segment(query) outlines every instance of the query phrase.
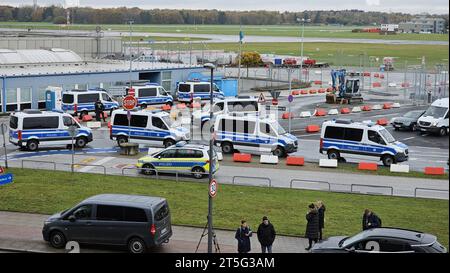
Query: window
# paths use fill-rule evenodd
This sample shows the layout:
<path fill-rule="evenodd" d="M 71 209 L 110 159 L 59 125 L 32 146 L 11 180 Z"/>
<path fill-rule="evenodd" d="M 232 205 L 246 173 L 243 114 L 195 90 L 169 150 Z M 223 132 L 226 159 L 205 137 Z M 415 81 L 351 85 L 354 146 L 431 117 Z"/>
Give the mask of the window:
<path fill-rule="evenodd" d="M 10 88 L 6 89 L 6 100 L 7 104 L 16 104 L 17 102 L 17 89 L 15 88 Z"/>
<path fill-rule="evenodd" d="M 368 133 L 368 139 L 373 142 L 384 145 L 386 145 L 386 144 L 379 134 L 378 133 L 378 132 L 371 130 L 369 130 Z"/>
<path fill-rule="evenodd" d="M 46 101 L 46 95 L 47 87 L 39 87 L 37 97 L 38 97 L 38 101 Z"/>
<path fill-rule="evenodd" d="M 10 125 L 9 125 L 11 129 L 17 129 L 18 127 L 18 118 L 15 116 L 11 116 L 10 119 Z"/>
<path fill-rule="evenodd" d="M 139 97 L 152 97 L 157 96 L 157 89 L 156 87 L 154 88 L 147 88 L 139 89 Z"/>
<path fill-rule="evenodd" d="M 54 129 L 59 127 L 59 119 L 58 115 L 53 117 L 25 117 L 23 120 L 23 128 L 24 130 L 29 129 Z"/>
<path fill-rule="evenodd" d="M 92 205 L 82 205 L 73 212 L 72 214 L 77 220 L 81 220 L 90 219 L 92 214 Z"/>
<path fill-rule="evenodd" d="M 179 84 L 178 91 L 181 92 L 190 92 L 190 84 Z"/>
<path fill-rule="evenodd" d="M 63 117 L 63 122 L 64 126 L 69 126 L 76 125 L 75 120 L 74 122 L 73 118 L 66 116 Z"/>
<path fill-rule="evenodd" d="M 218 112 L 223 110 L 224 108 L 224 103 L 222 102 L 218 103 L 216 103 L 213 107 L 213 112 Z"/>
<path fill-rule="evenodd" d="M 157 89 L 159 89 L 159 94 L 162 96 L 167 96 L 168 95 L 166 90 L 164 89 L 166 88 L 161 87 Z"/>
<path fill-rule="evenodd" d="M 147 216 L 144 210 L 143 209 L 127 207 L 125 207 L 123 208 L 124 212 L 124 221 L 131 222 L 146 222 L 148 221 Z"/>
<path fill-rule="evenodd" d="M 137 115 L 133 115 L 131 116 L 130 125 L 132 127 L 134 127 L 147 128 L 148 116 Z M 126 114 L 116 114 L 114 118 L 114 120 L 113 125 L 126 126 L 128 126 L 128 119 Z"/>
<path fill-rule="evenodd" d="M 97 208 L 97 212 L 96 219 L 102 221 L 123 221 L 124 217 L 123 216 L 123 207 L 117 206 L 102 205 L 98 205 Z"/>
<path fill-rule="evenodd" d="M 116 114 L 114 117 L 113 125 L 124 126 L 128 126 L 128 122 L 127 115 L 123 114 Z"/>
<path fill-rule="evenodd" d="M 161 119 L 162 118 L 156 117 L 152 117 L 152 125 L 157 128 L 165 130 L 168 130 L 167 126 L 165 124 Z"/>
<path fill-rule="evenodd" d="M 270 124 L 266 123 L 260 123 L 260 129 L 261 133 L 266 134 L 273 136 L 277 136 L 277 135 L 271 128 Z"/>
<path fill-rule="evenodd" d="M 250 134 L 254 134 L 255 128 L 255 122 L 244 120 L 236 120 L 235 123 L 235 132 L 239 133 Z"/>
<path fill-rule="evenodd" d="M 228 102 L 228 108 L 230 112 L 243 112 L 241 111 L 249 112 L 253 112 L 258 110 L 258 103 L 255 101 L 243 101 L 241 102 Z"/>
<path fill-rule="evenodd" d="M 172 86 L 172 72 L 170 71 L 166 71 L 162 72 L 162 79 L 161 83 L 162 87 L 166 90 L 171 90 Z"/>
<path fill-rule="evenodd" d="M 74 95 L 70 94 L 64 94 L 62 99 L 63 103 L 70 104 L 74 103 Z"/>
<path fill-rule="evenodd" d="M 344 128 L 331 126 L 328 126 L 325 131 L 325 138 L 338 139 L 344 139 Z"/>
<path fill-rule="evenodd" d="M 105 101 L 110 102 L 112 101 L 111 97 L 107 94 L 105 93 L 100 94 L 102 95 L 102 99 Z"/>
<path fill-rule="evenodd" d="M 360 142 L 362 139 L 363 134 L 364 130 L 362 129 L 345 128 L 345 140 L 354 141 Z"/>
<path fill-rule="evenodd" d="M 409 251 L 413 251 L 410 245 L 410 244 L 401 241 L 393 240 L 381 239 L 383 240 L 379 240 L 380 250 L 380 252 L 398 252 Z"/>
<path fill-rule="evenodd" d="M 20 102 L 23 103 L 30 103 L 32 100 L 31 95 L 32 97 L 32 92 L 31 88 L 20 88 Z"/>
<path fill-rule="evenodd" d="M 173 149 L 171 149 L 160 153 L 159 156 L 162 158 L 175 158 L 177 153 L 177 150 Z"/>
<path fill-rule="evenodd" d="M 225 119 L 221 119 L 223 120 L 220 120 L 218 128 L 219 131 L 230 132 L 234 132 L 233 127 L 234 120 Z"/>
<path fill-rule="evenodd" d="M 177 158 L 202 158 L 203 156 L 203 152 L 197 150 L 183 149 L 179 149 L 177 154 Z"/>
<path fill-rule="evenodd" d="M 194 87 L 194 93 L 200 93 L 204 92 L 209 93 L 210 91 L 210 84 L 195 84 Z"/>
<path fill-rule="evenodd" d="M 155 214 L 155 221 L 160 221 L 164 219 L 169 215 L 170 211 L 168 206 L 166 205 L 168 204 L 164 204 Z"/>
<path fill-rule="evenodd" d="M 99 93 L 93 93 L 91 94 L 79 94 L 78 97 L 78 103 L 95 103 L 99 98 Z"/>

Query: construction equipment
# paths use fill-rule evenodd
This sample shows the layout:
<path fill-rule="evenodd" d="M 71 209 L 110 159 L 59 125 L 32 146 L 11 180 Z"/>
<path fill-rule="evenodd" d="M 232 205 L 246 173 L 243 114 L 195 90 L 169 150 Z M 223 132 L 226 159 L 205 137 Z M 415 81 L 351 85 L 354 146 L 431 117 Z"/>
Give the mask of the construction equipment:
<path fill-rule="evenodd" d="M 380 71 L 393 71 L 394 69 L 394 58 L 392 57 L 384 57 L 383 59 L 383 63 L 380 67 Z"/>
<path fill-rule="evenodd" d="M 353 100 L 354 101 L 362 102 L 363 100 L 360 90 L 360 79 L 352 77 L 346 79 L 346 76 L 350 76 L 345 69 L 336 70 L 332 69 L 331 72 L 332 83 L 333 93 L 335 94 L 331 94 L 326 98 L 328 103 L 336 102 L 342 104 L 346 103 L 350 104 Z"/>

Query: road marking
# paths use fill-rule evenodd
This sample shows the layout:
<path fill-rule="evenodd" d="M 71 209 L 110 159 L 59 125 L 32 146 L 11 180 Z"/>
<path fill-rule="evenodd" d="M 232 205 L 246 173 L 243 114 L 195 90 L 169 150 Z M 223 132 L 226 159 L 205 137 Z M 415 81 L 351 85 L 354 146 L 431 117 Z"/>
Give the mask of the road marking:
<path fill-rule="evenodd" d="M 76 164 L 75 163 L 74 168 L 78 168 L 82 166 L 81 165 L 86 164 L 87 164 L 97 159 L 94 157 L 90 157 L 88 158 L 82 160 L 82 161 L 77 164 Z M 79 164 L 80 164 L 79 166 L 78 164 Z"/>
<path fill-rule="evenodd" d="M 414 139 L 416 137 L 410 137 L 408 138 L 402 139 L 402 141 L 411 140 L 409 139 Z"/>
<path fill-rule="evenodd" d="M 115 159 L 115 157 L 106 157 L 102 159 L 94 163 L 97 163 L 94 165 L 102 165 L 111 160 Z M 79 172 L 87 172 L 92 169 L 97 167 L 93 166 L 87 166 L 79 170 Z"/>

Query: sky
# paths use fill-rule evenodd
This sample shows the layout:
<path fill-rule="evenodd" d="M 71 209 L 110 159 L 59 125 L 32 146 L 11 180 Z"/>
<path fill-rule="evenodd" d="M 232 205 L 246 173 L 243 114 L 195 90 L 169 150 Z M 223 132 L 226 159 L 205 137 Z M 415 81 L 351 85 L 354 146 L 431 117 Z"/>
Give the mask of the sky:
<path fill-rule="evenodd" d="M 423 12 L 441 14 L 449 14 L 449 5 L 448 0 L 282 0 L 278 1 L 270 0 L 174 0 L 71 0 L 38 0 L 38 5 L 65 4 L 72 6 L 111 7 L 125 6 L 130 7 L 138 7 L 144 9 L 164 8 L 177 9 L 208 9 L 231 10 L 264 10 L 287 11 L 320 10 L 332 10 L 355 9 L 370 11 L 399 12 L 418 14 Z M 33 0 L 0 0 L 0 4 L 5 4 L 17 6 L 24 5 L 32 5 Z"/>

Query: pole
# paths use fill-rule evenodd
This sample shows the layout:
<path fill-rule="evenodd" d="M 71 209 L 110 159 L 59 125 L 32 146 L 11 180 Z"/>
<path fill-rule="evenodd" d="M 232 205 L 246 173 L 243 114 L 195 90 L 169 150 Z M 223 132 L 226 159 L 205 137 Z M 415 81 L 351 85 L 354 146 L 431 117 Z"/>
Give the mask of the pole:
<path fill-rule="evenodd" d="M 8 162 L 7 155 L 6 142 L 5 133 L 7 129 L 7 126 L 3 123 L 2 122 L 1 127 L 3 138 L 3 144 L 5 156 L 5 168 L 8 168 Z"/>
<path fill-rule="evenodd" d="M 407 99 L 408 86 L 407 79 L 407 60 L 405 60 L 405 64 L 404 79 L 404 86 L 405 84 L 404 91 L 404 100 L 406 103 Z"/>
<path fill-rule="evenodd" d="M 303 61 L 304 39 L 304 32 L 305 20 L 303 17 L 302 22 L 302 28 L 301 45 L 301 53 L 300 70 L 300 77 L 299 81 L 301 82 L 301 78 L 303 70 Z"/>
<path fill-rule="evenodd" d="M 292 69 L 288 68 L 288 73 L 289 89 L 289 93 L 291 96 L 292 92 L 292 86 L 291 82 L 292 84 L 291 77 L 291 70 Z M 291 102 L 289 102 L 289 107 L 288 114 L 289 112 L 288 127 L 288 132 L 291 133 Z"/>
<path fill-rule="evenodd" d="M 74 173 L 74 135 L 76 134 L 72 133 L 71 136 L 72 149 L 71 164 L 71 172 Z"/>
<path fill-rule="evenodd" d="M 242 41 L 239 41 L 239 48 L 238 65 L 238 87 L 237 94 L 239 95 L 240 90 L 241 86 L 241 62 L 242 46 Z"/>
<path fill-rule="evenodd" d="M 132 39 L 132 26 L 133 22 L 131 19 L 129 22 L 130 27 L 129 36 L 130 34 L 129 47 L 130 62 L 129 65 L 129 89 L 133 88 L 132 87 L 132 55 L 131 51 Z"/>
<path fill-rule="evenodd" d="M 209 185 L 211 184 L 213 177 L 212 169 L 213 161 L 213 144 L 214 138 L 213 140 L 214 127 L 210 126 L 210 131 L 209 154 L 209 158 L 210 162 L 209 173 L 208 196 L 208 253 L 212 253 L 213 230 L 212 227 L 213 223 L 212 214 L 213 201 L 211 196 L 209 193 Z M 212 122 L 213 118 L 213 79 L 214 67 L 211 67 L 210 92 L 210 119 Z"/>

